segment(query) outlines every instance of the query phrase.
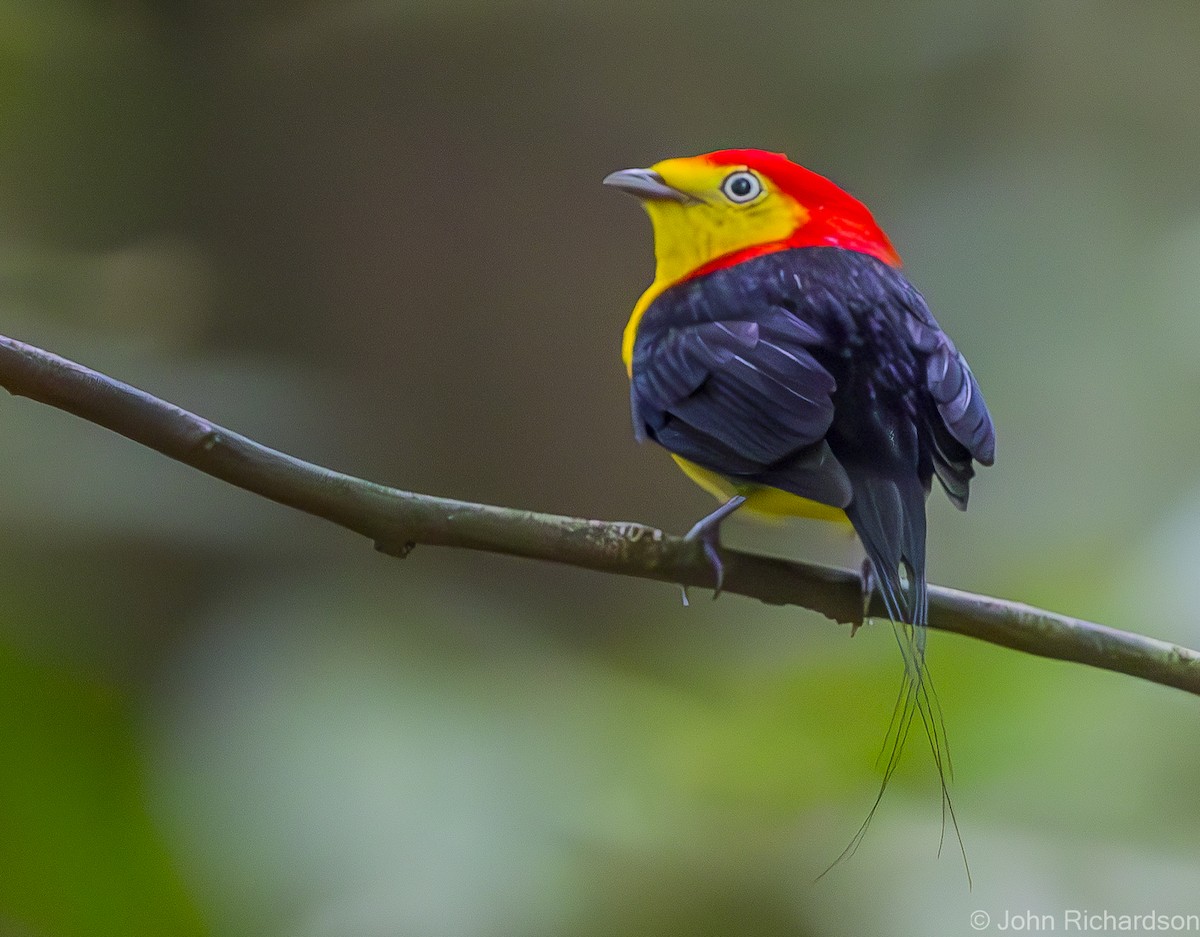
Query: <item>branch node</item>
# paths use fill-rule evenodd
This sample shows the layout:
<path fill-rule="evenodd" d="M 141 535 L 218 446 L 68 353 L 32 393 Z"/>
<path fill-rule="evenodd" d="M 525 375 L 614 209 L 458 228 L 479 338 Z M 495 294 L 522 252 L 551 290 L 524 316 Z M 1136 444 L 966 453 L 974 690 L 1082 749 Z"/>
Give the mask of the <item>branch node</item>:
<path fill-rule="evenodd" d="M 375 548 L 378 552 L 401 559 L 405 559 L 412 551 L 416 547 L 416 542 L 411 540 L 398 540 L 397 539 L 375 539 L 374 544 Z"/>
<path fill-rule="evenodd" d="M 206 424 L 206 427 L 193 444 L 194 451 L 207 454 L 211 452 L 218 447 L 224 444 L 225 438 L 222 431 L 217 427 L 211 424 Z"/>

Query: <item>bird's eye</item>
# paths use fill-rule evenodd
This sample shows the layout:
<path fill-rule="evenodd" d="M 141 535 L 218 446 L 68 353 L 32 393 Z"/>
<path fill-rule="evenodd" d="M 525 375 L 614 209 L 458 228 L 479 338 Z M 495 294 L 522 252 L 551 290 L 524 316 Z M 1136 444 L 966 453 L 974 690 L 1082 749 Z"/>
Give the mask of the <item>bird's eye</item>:
<path fill-rule="evenodd" d="M 763 191 L 762 183 L 754 173 L 742 170 L 731 173 L 723 182 L 721 189 L 724 195 L 732 202 L 742 204 L 752 201 L 758 197 Z"/>

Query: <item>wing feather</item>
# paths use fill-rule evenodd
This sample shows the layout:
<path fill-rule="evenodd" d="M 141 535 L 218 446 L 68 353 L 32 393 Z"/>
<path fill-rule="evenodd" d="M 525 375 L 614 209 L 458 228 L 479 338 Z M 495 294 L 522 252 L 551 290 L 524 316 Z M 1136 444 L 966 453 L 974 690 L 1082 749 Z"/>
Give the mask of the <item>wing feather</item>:
<path fill-rule="evenodd" d="M 633 350 L 631 400 L 637 436 L 656 440 L 681 457 L 732 478 L 767 484 L 845 508 L 852 496 L 846 466 L 893 461 L 915 467 L 925 488 L 935 473 L 955 505 L 965 508 L 973 459 L 989 465 L 994 457 L 994 429 L 970 367 L 935 321 L 921 296 L 900 272 L 871 257 L 834 248 L 806 248 L 768 254 L 669 288 L 650 305 L 641 321 Z M 916 435 L 885 431 L 889 421 L 908 420 Z M 876 420 L 882 406 L 908 409 L 888 411 L 888 420 Z"/>

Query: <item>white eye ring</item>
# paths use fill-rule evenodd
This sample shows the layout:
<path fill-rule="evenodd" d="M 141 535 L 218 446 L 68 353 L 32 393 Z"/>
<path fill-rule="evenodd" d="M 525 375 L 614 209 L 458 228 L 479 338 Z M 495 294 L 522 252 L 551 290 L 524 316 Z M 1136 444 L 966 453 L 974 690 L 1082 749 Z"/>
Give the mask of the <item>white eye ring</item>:
<path fill-rule="evenodd" d="M 763 191 L 762 183 L 754 173 L 744 170 L 740 170 L 732 173 L 722 182 L 721 191 L 730 201 L 739 204 L 744 204 L 750 202 L 759 197 Z"/>

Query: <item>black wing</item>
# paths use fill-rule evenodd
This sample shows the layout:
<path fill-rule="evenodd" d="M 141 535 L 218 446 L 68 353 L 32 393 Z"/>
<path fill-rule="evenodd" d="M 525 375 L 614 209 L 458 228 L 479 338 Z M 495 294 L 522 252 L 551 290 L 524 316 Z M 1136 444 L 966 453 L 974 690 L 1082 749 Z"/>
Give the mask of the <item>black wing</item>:
<path fill-rule="evenodd" d="M 990 465 L 994 455 L 994 431 L 983 398 L 967 364 L 903 274 L 870 256 L 834 248 L 805 248 L 771 253 L 669 288 L 653 302 L 640 323 L 634 349 L 631 401 L 637 437 L 652 438 L 682 457 L 730 477 L 770 485 L 843 508 L 854 494 L 846 467 L 914 472 L 925 488 L 935 472 L 955 504 L 965 507 L 973 459 Z"/>
<path fill-rule="evenodd" d="M 926 443 L 934 470 L 952 502 L 962 510 L 967 506 L 970 480 L 974 474 L 972 459 L 984 465 L 993 465 L 995 452 L 995 436 L 994 427 L 982 394 L 968 363 L 929 312 L 922 299 L 906 322 L 910 342 L 923 361 L 923 372 L 920 376 L 926 398 L 924 412 L 927 429 Z"/>
<path fill-rule="evenodd" d="M 851 499 L 850 481 L 824 440 L 834 417 L 835 379 L 811 351 L 828 338 L 814 325 L 749 281 L 748 292 L 727 277 L 676 286 L 652 305 L 641 322 L 634 353 L 631 399 L 636 433 L 641 438 L 650 437 L 681 457 L 735 479 L 770 485 L 843 508 Z"/>

